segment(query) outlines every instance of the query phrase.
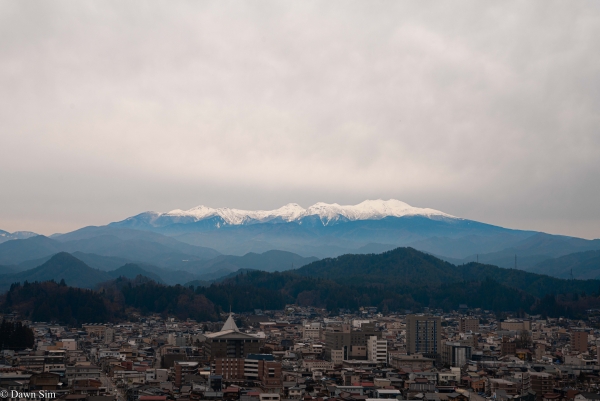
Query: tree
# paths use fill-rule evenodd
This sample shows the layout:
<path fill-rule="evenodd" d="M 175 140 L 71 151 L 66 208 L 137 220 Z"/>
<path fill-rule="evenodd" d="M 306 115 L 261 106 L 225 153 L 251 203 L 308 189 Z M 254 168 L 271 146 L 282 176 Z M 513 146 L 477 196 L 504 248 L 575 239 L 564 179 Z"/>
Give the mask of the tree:
<path fill-rule="evenodd" d="M 519 333 L 519 337 L 516 342 L 517 342 L 517 347 L 520 348 L 525 349 L 531 347 L 532 343 L 532 340 L 531 335 L 529 331 L 524 329 Z"/>

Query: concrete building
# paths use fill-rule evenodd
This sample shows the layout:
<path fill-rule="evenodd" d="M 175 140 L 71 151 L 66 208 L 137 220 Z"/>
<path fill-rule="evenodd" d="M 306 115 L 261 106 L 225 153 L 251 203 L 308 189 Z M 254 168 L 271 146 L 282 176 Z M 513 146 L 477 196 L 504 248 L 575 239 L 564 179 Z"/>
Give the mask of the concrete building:
<path fill-rule="evenodd" d="M 331 370 L 335 367 L 333 361 L 327 361 L 316 359 L 305 359 L 303 360 L 302 361 L 302 367 L 307 370 L 312 372 L 314 370 Z"/>
<path fill-rule="evenodd" d="M 517 383 L 509 380 L 499 379 L 494 378 L 489 380 L 490 386 L 490 390 L 492 394 L 496 393 L 499 390 L 505 391 L 507 395 L 511 396 L 515 396 L 519 394 L 519 387 Z"/>
<path fill-rule="evenodd" d="M 329 351 L 330 360 L 335 366 L 341 365 L 344 359 L 344 350 L 341 349 L 337 350 L 334 349 Z"/>
<path fill-rule="evenodd" d="M 257 336 L 240 332 L 231 314 L 219 332 L 207 334 L 203 335 L 204 345 L 206 352 L 211 359 L 218 358 L 244 358 L 249 354 L 259 354 L 261 345 L 260 340 Z"/>
<path fill-rule="evenodd" d="M 73 366 L 66 366 L 66 376 L 68 383 L 72 383 L 73 380 L 88 379 L 99 379 L 101 376 L 100 368 L 98 366 L 90 365 L 77 365 Z"/>
<path fill-rule="evenodd" d="M 474 333 L 479 332 L 479 319 L 477 318 L 465 317 L 467 318 L 461 318 L 459 322 L 459 331 L 462 333 L 472 332 Z"/>
<path fill-rule="evenodd" d="M 367 341 L 367 358 L 371 361 L 380 363 L 387 364 L 387 340 L 381 339 L 376 336 L 370 336 Z"/>
<path fill-rule="evenodd" d="M 73 339 L 63 339 L 63 340 L 56 342 L 58 347 L 67 351 L 73 351 L 77 350 L 77 342 Z"/>
<path fill-rule="evenodd" d="M 389 365 L 395 368 L 399 369 L 406 368 L 423 370 L 424 369 L 430 369 L 433 367 L 435 360 L 431 358 L 427 358 L 420 354 L 410 355 L 397 354 L 389 355 Z"/>
<path fill-rule="evenodd" d="M 544 394 L 553 392 L 553 380 L 552 375 L 547 373 L 535 372 L 530 372 L 530 376 L 531 388 L 536 394 L 536 401 L 542 401 Z"/>
<path fill-rule="evenodd" d="M 115 330 L 111 328 L 107 328 L 105 331 L 104 342 L 105 344 L 109 344 L 113 342 L 114 342 L 115 336 Z"/>
<path fill-rule="evenodd" d="M 570 343 L 572 351 L 582 353 L 588 351 L 588 333 L 584 331 L 575 331 L 571 333 Z"/>
<path fill-rule="evenodd" d="M 508 320 L 500 323 L 500 328 L 503 330 L 514 331 L 531 330 L 531 321 L 525 320 Z"/>
<path fill-rule="evenodd" d="M 467 364 L 471 357 L 472 353 L 472 347 L 468 345 L 465 345 L 459 342 L 444 342 L 441 351 L 442 362 L 453 367 L 462 367 Z"/>
<path fill-rule="evenodd" d="M 325 334 L 325 346 L 324 353 L 325 359 L 336 363 L 332 354 L 335 351 L 341 351 L 342 356 L 342 360 L 356 359 L 361 360 L 367 360 L 367 341 L 371 336 L 375 336 L 381 339 L 381 332 L 375 329 L 375 323 L 362 323 L 359 330 L 352 330 L 350 324 L 343 324 L 339 326 L 327 327 Z M 339 361 L 339 352 L 335 352 L 335 359 Z"/>
<path fill-rule="evenodd" d="M 302 334 L 302 338 L 305 340 L 309 339 L 316 340 L 320 340 L 322 331 L 322 328 L 321 323 L 317 322 L 316 323 L 312 323 L 306 324 L 303 325 Z"/>
<path fill-rule="evenodd" d="M 251 354 L 244 358 L 215 358 L 211 371 L 213 375 L 222 376 L 224 381 L 236 381 L 240 382 L 253 381 L 260 382 L 262 388 L 268 391 L 281 388 L 282 384 L 281 363 L 275 361 L 272 354 Z"/>
<path fill-rule="evenodd" d="M 175 371 L 175 386 L 180 388 L 186 375 L 191 374 L 193 375 L 198 373 L 198 369 L 199 363 L 191 361 L 176 361 L 174 365 Z"/>
<path fill-rule="evenodd" d="M 407 352 L 409 355 L 418 353 L 431 355 L 440 353 L 441 339 L 441 318 L 433 316 L 408 315 L 406 319 L 406 342 Z"/>
<path fill-rule="evenodd" d="M 511 355 L 515 355 L 516 351 L 516 343 L 512 341 L 507 337 L 506 336 L 502 338 L 501 349 L 501 354 L 502 356 Z"/>

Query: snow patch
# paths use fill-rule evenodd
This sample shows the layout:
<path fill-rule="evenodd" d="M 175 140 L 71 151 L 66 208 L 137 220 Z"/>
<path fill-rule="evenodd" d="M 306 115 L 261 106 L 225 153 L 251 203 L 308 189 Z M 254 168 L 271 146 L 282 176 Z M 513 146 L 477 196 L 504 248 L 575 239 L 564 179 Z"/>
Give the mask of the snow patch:
<path fill-rule="evenodd" d="M 290 203 L 278 209 L 266 211 L 262 210 L 254 211 L 226 208 L 212 208 L 202 205 L 186 210 L 177 209 L 166 213 L 160 213 L 160 217 L 186 217 L 198 221 L 214 217 L 221 217 L 228 225 L 241 225 L 254 222 L 262 223 L 277 219 L 289 222 L 297 221 L 308 216 L 318 216 L 325 226 L 340 219 L 352 221 L 363 220 L 378 220 L 387 217 L 422 216 L 430 218 L 435 217 L 456 218 L 456 217 L 434 209 L 413 207 L 404 202 L 393 199 L 386 200 L 367 200 L 356 205 L 340 205 L 336 203 L 330 204 L 319 202 L 306 209 L 295 203 Z"/>

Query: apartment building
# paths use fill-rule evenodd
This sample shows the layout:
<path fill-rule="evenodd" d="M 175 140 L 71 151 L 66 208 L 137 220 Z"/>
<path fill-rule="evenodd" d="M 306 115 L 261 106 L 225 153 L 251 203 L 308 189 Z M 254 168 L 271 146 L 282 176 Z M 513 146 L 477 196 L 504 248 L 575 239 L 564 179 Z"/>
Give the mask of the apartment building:
<path fill-rule="evenodd" d="M 302 337 L 305 341 L 310 339 L 315 340 L 320 340 L 321 337 L 322 329 L 321 323 L 318 322 L 314 323 L 304 324 L 302 330 Z"/>
<path fill-rule="evenodd" d="M 537 372 L 530 372 L 530 378 L 531 388 L 536 394 L 536 401 L 542 401 L 544 394 L 553 392 L 553 376 L 547 373 Z"/>
<path fill-rule="evenodd" d="M 500 323 L 500 328 L 503 330 L 514 331 L 531 330 L 531 321 L 525 320 L 507 320 Z"/>
<path fill-rule="evenodd" d="M 367 342 L 370 337 L 375 336 L 381 339 L 382 333 L 376 329 L 374 323 L 362 323 L 359 330 L 352 330 L 350 324 L 342 324 L 339 326 L 331 326 L 326 328 L 325 335 L 325 346 L 324 353 L 325 359 L 338 364 L 340 357 L 339 351 L 341 351 L 341 360 L 357 359 L 358 360 L 367 360 Z M 338 351 L 333 357 L 334 351 Z"/>
<path fill-rule="evenodd" d="M 407 354 L 413 354 L 417 353 L 424 354 L 439 354 L 441 351 L 441 318 L 436 316 L 418 315 L 408 315 L 406 319 L 406 338 Z"/>
<path fill-rule="evenodd" d="M 462 367 L 467 364 L 471 357 L 472 353 L 472 348 L 470 345 L 466 345 L 460 342 L 444 342 L 441 348 L 441 354 L 442 362 L 453 367 Z"/>
<path fill-rule="evenodd" d="M 459 322 L 459 331 L 462 333 L 466 333 L 471 332 L 475 333 L 479 332 L 479 318 L 466 317 L 465 318 L 461 318 Z"/>
<path fill-rule="evenodd" d="M 588 333 L 584 331 L 573 331 L 571 335 L 570 341 L 571 351 L 578 352 L 582 353 L 588 351 Z"/>
<path fill-rule="evenodd" d="M 261 387 L 266 390 L 279 389 L 282 385 L 281 363 L 275 361 L 273 355 L 269 354 L 251 354 L 244 358 L 216 358 L 212 366 L 212 374 L 220 376 L 225 380 L 230 381 L 256 381 L 261 383 Z"/>
<path fill-rule="evenodd" d="M 381 339 L 376 336 L 370 336 L 367 341 L 367 356 L 368 360 L 379 363 L 387 364 L 387 340 Z"/>

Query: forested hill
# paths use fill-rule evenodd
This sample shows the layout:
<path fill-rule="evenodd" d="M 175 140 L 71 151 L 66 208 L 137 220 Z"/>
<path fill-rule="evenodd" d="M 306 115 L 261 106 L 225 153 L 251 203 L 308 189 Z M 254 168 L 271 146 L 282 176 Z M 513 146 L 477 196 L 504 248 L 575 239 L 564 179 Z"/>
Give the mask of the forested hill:
<path fill-rule="evenodd" d="M 72 323 L 126 319 L 128 311 L 135 310 L 142 314 L 153 313 L 202 320 L 218 318 L 218 312 L 233 308 L 234 312 L 250 312 L 256 309 L 283 309 L 287 303 L 326 308 L 334 313 L 340 309 L 356 310 L 363 306 L 375 306 L 384 312 L 412 310 L 419 311 L 425 307 L 456 310 L 461 304 L 498 312 L 513 312 L 537 314 L 554 317 L 584 317 L 587 309 L 600 308 L 600 280 L 563 280 L 521 271 L 474 263 L 456 266 L 410 248 L 399 248 L 379 255 L 350 255 L 318 261 L 293 271 L 279 272 L 247 271 L 207 287 L 177 286 L 162 285 L 139 275 L 133 280 L 122 277 L 105 283 L 96 291 L 71 288 L 55 282 L 13 284 L 9 292 L 0 298 L 0 310 L 7 312 L 14 311 L 32 320 L 50 321 L 54 320 Z"/>
<path fill-rule="evenodd" d="M 510 287 L 516 288 L 527 292 L 534 296 L 541 297 L 549 293 L 596 293 L 600 291 L 600 280 L 565 280 L 515 269 L 506 269 L 495 266 L 476 263 L 470 263 L 456 266 L 430 255 L 411 248 L 398 248 L 381 254 L 355 255 L 345 255 L 335 258 L 329 258 L 311 263 L 295 271 L 298 275 L 327 279 L 341 284 L 356 285 L 362 286 L 371 284 L 388 285 L 438 286 L 444 283 L 483 281 L 487 279 L 492 279 Z"/>

